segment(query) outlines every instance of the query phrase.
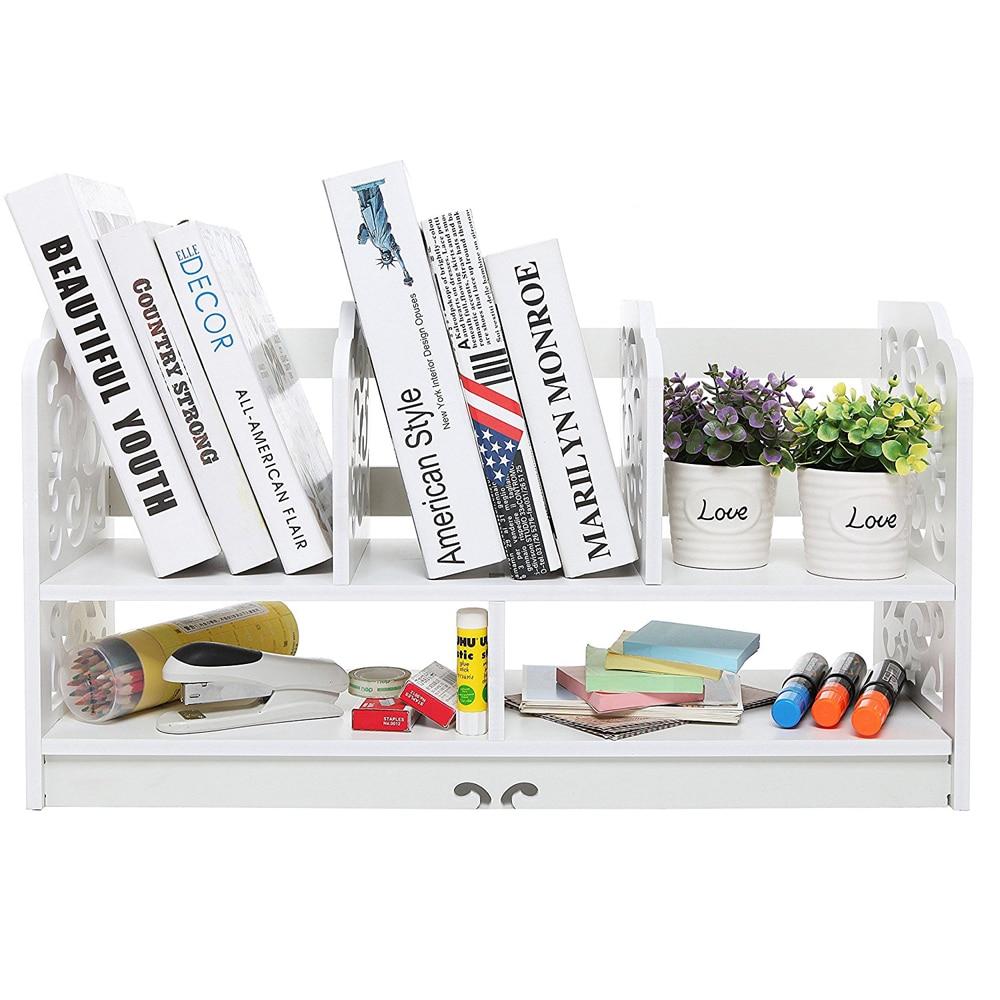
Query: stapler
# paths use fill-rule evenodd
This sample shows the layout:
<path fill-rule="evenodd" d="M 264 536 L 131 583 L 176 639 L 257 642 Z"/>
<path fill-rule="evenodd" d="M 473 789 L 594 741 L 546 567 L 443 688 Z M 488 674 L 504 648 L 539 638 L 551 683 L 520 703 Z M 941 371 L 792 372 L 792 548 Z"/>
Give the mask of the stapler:
<path fill-rule="evenodd" d="M 348 674 L 334 661 L 276 654 L 214 642 L 194 642 L 178 648 L 163 666 L 164 680 L 183 685 L 183 708 L 162 713 L 157 721 L 157 730 L 169 734 L 201 733 L 275 723 L 340 717 L 344 709 L 337 705 L 338 695 L 348 688 Z"/>

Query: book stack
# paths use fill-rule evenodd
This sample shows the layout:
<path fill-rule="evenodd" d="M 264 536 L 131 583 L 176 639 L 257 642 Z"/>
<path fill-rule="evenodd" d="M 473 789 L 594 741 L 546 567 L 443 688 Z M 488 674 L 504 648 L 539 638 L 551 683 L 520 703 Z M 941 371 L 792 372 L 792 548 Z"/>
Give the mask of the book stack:
<path fill-rule="evenodd" d="M 255 569 L 277 558 L 288 574 L 321 564 L 331 557 L 331 459 L 296 376 L 242 240 L 234 231 L 189 222 L 170 228 L 152 223 L 136 223 L 125 193 L 113 186 L 63 174 L 8 195 L 7 199 L 61 339 L 157 576 L 169 576 L 222 553 L 232 573 Z"/>
<path fill-rule="evenodd" d="M 325 188 L 390 431 L 427 575 L 431 580 L 504 563 L 512 579 L 535 579 L 559 572 L 576 577 L 629 566 L 638 555 L 557 242 L 484 257 L 471 213 L 463 208 L 419 222 L 401 161 L 326 180 Z M 241 237 L 233 230 L 189 220 L 172 227 L 135 220 L 126 196 L 119 188 L 63 174 L 9 195 L 8 203 L 156 575 L 167 576 L 221 554 L 234 574 L 278 560 L 287 574 L 313 568 L 332 557 L 332 462 Z"/>
<path fill-rule="evenodd" d="M 625 631 L 607 647 L 587 646 L 584 667 L 526 666 L 524 686 L 518 707 L 522 714 L 539 715 L 556 714 L 602 718 L 627 718 L 636 724 L 647 720 L 738 724 L 745 707 L 739 673 L 743 665 L 759 648 L 760 634 L 711 627 L 652 620 L 636 631 Z"/>
<path fill-rule="evenodd" d="M 428 577 L 440 578 L 505 561 L 513 579 L 537 579 L 559 570 L 574 578 L 634 563 L 637 553 L 558 246 L 554 241 L 483 257 L 472 214 L 467 210 L 450 211 L 419 223 L 403 164 L 397 161 L 324 181 L 325 188 L 397 458 Z"/>

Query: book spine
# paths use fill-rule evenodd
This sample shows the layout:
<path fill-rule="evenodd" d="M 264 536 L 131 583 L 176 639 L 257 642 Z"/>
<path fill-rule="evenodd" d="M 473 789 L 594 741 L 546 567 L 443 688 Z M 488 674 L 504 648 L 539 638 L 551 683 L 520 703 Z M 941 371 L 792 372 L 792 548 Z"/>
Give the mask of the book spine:
<path fill-rule="evenodd" d="M 149 556 L 154 573 L 160 578 L 193 566 L 218 554 L 219 546 L 156 391 L 96 239 L 98 230 L 75 184 L 87 184 L 92 192 L 102 186 L 61 176 L 9 195 L 7 200 L 62 341 Z M 104 218 L 120 217 L 123 224 L 131 221 L 124 195 L 111 188 L 121 201 Z"/>
<path fill-rule="evenodd" d="M 267 563 L 276 557 L 274 546 L 178 306 L 154 242 L 150 225 L 138 224 L 102 235 L 99 242 L 154 383 L 232 573 L 239 573 Z"/>
<path fill-rule="evenodd" d="M 465 209 L 432 218 L 422 223 L 428 256 L 474 430 L 484 474 L 510 570 L 515 580 L 541 577 L 561 567 L 540 478 L 481 253 L 471 212 Z"/>
<path fill-rule="evenodd" d="M 501 562 L 504 554 L 462 390 L 402 163 L 395 163 L 325 181 L 326 191 L 374 370 L 428 576 L 434 579 Z"/>
<path fill-rule="evenodd" d="M 285 572 L 290 574 L 317 565 L 330 557 L 331 551 L 325 531 L 298 477 L 288 449 L 267 400 L 267 394 L 218 271 L 207 251 L 202 252 L 198 224 L 185 223 L 157 234 L 155 241 L 176 299 L 271 536 Z"/>
<path fill-rule="evenodd" d="M 630 564 L 638 557 L 557 241 L 549 242 L 486 257 L 486 265 L 550 510 L 565 575 L 576 577 Z"/>

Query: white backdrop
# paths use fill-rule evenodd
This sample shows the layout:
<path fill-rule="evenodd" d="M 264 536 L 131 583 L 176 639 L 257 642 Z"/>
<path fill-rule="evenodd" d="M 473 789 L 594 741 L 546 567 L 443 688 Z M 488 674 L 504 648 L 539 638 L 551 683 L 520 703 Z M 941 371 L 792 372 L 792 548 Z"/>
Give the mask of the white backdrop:
<path fill-rule="evenodd" d="M 614 326 L 622 297 L 652 298 L 660 326 L 873 326 L 878 298 L 941 300 L 971 353 L 978 382 L 978 622 L 987 614 L 994 550 L 989 382 L 996 361 L 998 252 L 997 24 L 989 5 L 962 3 L 549 3 L 189 4 L 9 4 L 0 36 L 3 131 L 0 192 L 67 170 L 124 185 L 140 217 L 169 221 L 192 216 L 241 229 L 281 325 L 332 326 L 348 288 L 320 182 L 323 177 L 403 157 L 422 213 L 472 205 L 487 250 L 559 236 L 583 325 Z M 366 997 L 412 990 L 444 996 L 692 990 L 719 993 L 741 982 L 807 989 L 811 994 L 976 995 L 965 981 L 983 958 L 996 921 L 972 919 L 997 891 L 997 817 L 995 641 L 987 624 L 976 630 L 973 811 L 448 814 L 278 811 L 23 811 L 17 439 L 10 428 L 4 502 L 8 659 L 0 796 L 4 818 L 5 980 L 21 994 L 121 997 L 136 995 L 320 996 L 348 988 Z M 833 650 L 868 642 L 866 611 L 852 607 L 732 608 L 724 619 L 770 638 L 768 667 L 804 647 Z M 0 212 L 0 268 L 11 415 L 22 354 L 42 318 L 42 299 L 11 221 Z M 560 657 L 642 619 L 646 609 L 604 608 L 558 625 L 547 610 L 519 610 L 510 653 L 526 659 Z M 300 605 L 304 652 L 365 660 L 384 624 L 385 608 L 329 617 Z M 119 612 L 124 625 L 169 618 L 176 607 L 142 605 Z M 445 617 L 412 645 L 449 651 Z M 431 870 L 446 881 L 436 893 L 410 873 Z M 674 612 L 709 621 L 712 608 L 685 607 Z"/>

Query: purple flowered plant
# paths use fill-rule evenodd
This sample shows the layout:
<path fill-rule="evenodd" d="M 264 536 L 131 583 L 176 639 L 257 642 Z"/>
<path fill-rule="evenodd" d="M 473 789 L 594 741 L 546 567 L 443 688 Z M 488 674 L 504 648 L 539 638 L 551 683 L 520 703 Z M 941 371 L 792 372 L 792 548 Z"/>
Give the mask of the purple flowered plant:
<path fill-rule="evenodd" d="M 795 407 L 814 396 L 811 389 L 802 390 L 800 399 L 794 399 L 788 389 L 797 386 L 793 375 L 770 373 L 766 380 L 752 379 L 738 366 L 724 373 L 714 363 L 705 374 L 705 380 L 688 384 L 685 375 L 676 373 L 664 382 L 664 449 L 672 461 L 709 465 L 715 464 L 734 467 L 758 464 L 768 467 L 776 476 L 782 468 L 791 470 L 796 467 L 788 447 L 795 438 L 785 416 L 785 407 Z"/>

